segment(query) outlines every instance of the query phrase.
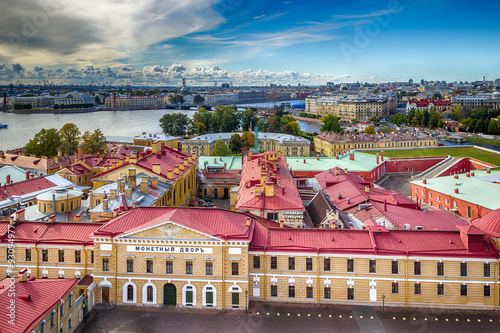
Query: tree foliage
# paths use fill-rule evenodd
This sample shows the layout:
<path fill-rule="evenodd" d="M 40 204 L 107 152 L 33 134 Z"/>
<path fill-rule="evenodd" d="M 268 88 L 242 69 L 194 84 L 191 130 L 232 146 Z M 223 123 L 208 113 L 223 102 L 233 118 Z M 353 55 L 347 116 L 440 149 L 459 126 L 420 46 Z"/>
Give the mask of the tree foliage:
<path fill-rule="evenodd" d="M 234 108 L 227 106 L 223 106 L 219 105 L 214 107 L 214 111 L 212 116 L 213 120 L 213 127 L 212 129 L 214 133 L 228 132 L 232 132 L 237 130 L 240 126 L 240 115 Z"/>
<path fill-rule="evenodd" d="M 366 127 L 364 131 L 364 133 L 369 134 L 375 134 L 375 130 L 373 126 L 370 125 Z"/>
<path fill-rule="evenodd" d="M 203 103 L 204 103 L 205 99 L 203 96 L 199 95 L 195 95 L 193 99 L 194 104 L 199 105 Z"/>
<path fill-rule="evenodd" d="M 212 113 L 204 108 L 199 108 L 201 109 L 197 110 L 193 116 L 193 121 L 192 119 L 194 132 L 198 134 L 203 134 L 212 132 L 213 128 L 213 118 Z"/>
<path fill-rule="evenodd" d="M 226 156 L 231 155 L 231 152 L 223 140 L 220 139 L 216 141 L 214 148 L 211 154 L 213 156 Z"/>
<path fill-rule="evenodd" d="M 168 99 L 170 103 L 175 105 L 178 104 L 183 104 L 184 102 L 185 101 L 183 96 L 178 94 L 174 94 L 176 95 L 170 95 L 169 94 Z"/>
<path fill-rule="evenodd" d="M 259 120 L 256 113 L 251 109 L 247 109 L 241 113 L 241 126 L 243 131 L 248 131 L 250 127 L 254 128 L 259 125 L 258 124 L 258 120 Z"/>
<path fill-rule="evenodd" d="M 163 133 L 172 135 L 177 136 L 182 136 L 186 134 L 189 119 L 187 115 L 183 113 L 174 113 L 172 114 L 166 114 L 161 117 L 159 121 L 162 129 Z"/>
<path fill-rule="evenodd" d="M 43 129 L 34 135 L 33 139 L 30 140 L 25 146 L 25 154 L 28 155 L 34 154 L 38 157 L 47 156 L 49 159 L 57 155 L 59 147 L 61 146 L 61 138 L 60 134 L 58 130 L 54 128 L 50 129 Z"/>
<path fill-rule="evenodd" d="M 293 120 L 282 126 L 281 131 L 281 133 L 293 135 L 299 135 L 300 131 L 300 126 L 298 122 L 294 120 Z"/>
<path fill-rule="evenodd" d="M 244 150 L 248 150 L 254 146 L 255 142 L 255 135 L 251 132 L 243 132 L 242 136 L 241 137 L 241 141 L 242 147 Z"/>
<path fill-rule="evenodd" d="M 61 144 L 60 148 L 63 155 L 66 156 L 74 155 L 76 153 L 81 133 L 77 126 L 73 123 L 68 123 L 63 126 L 59 132 L 61 139 Z"/>
<path fill-rule="evenodd" d="M 94 155 L 100 153 L 104 153 L 105 148 L 106 138 L 103 134 L 100 129 L 97 129 L 93 132 L 87 131 L 86 130 L 82 136 L 83 144 L 83 150 L 84 154 L 90 154 Z"/>
<path fill-rule="evenodd" d="M 231 136 L 231 137 L 229 141 L 229 147 L 230 151 L 234 154 L 237 154 L 241 152 L 242 144 L 241 138 L 239 134 L 235 133 Z"/>
<path fill-rule="evenodd" d="M 341 132 L 340 119 L 339 117 L 334 116 L 330 114 L 331 115 L 324 116 L 321 120 L 321 124 L 320 131 L 323 132 L 327 131 L 339 133 Z"/>
<path fill-rule="evenodd" d="M 280 131 L 280 120 L 278 116 L 274 115 L 270 117 L 269 117 L 267 121 L 267 132 L 275 133 L 279 133 Z"/>

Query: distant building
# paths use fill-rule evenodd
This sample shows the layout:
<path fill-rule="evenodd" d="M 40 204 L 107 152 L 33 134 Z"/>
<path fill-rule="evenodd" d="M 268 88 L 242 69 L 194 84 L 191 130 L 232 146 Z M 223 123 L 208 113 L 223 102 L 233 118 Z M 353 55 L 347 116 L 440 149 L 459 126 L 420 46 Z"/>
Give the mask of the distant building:
<path fill-rule="evenodd" d="M 7 105 L 13 108 L 15 104 L 29 104 L 33 108 L 41 108 L 45 107 L 50 108 L 54 106 L 55 102 L 55 97 L 50 95 L 41 95 L 43 96 L 24 97 L 16 96 L 12 96 L 7 98 Z"/>
<path fill-rule="evenodd" d="M 241 161 L 241 157 L 237 156 L 231 156 L 229 157 L 200 157 L 198 166 L 199 170 L 198 177 L 198 196 L 204 198 L 218 198 L 229 199 L 231 188 L 239 185 L 240 179 Z M 238 164 L 239 169 L 227 169 L 234 167 L 233 164 Z"/>
<path fill-rule="evenodd" d="M 106 107 L 136 107 L 159 106 L 164 106 L 165 104 L 164 96 L 158 96 L 117 96 L 115 97 L 111 96 L 105 99 L 105 103 L 104 103 Z"/>
<path fill-rule="evenodd" d="M 143 132 L 141 135 L 134 137 L 133 145 L 136 146 L 149 147 L 153 147 L 153 145 L 160 145 L 155 149 L 160 151 L 160 148 L 164 146 L 173 148 L 178 149 L 178 141 L 179 137 L 170 136 L 163 133 L 149 133 Z"/>
<path fill-rule="evenodd" d="M 452 104 L 460 106 L 462 110 L 468 112 L 472 111 L 472 109 L 477 108 L 496 109 L 500 108 L 500 92 L 495 92 L 491 94 L 466 95 L 458 95 L 452 98 Z"/>
<path fill-rule="evenodd" d="M 339 134 L 331 132 L 324 132 L 314 138 L 315 152 L 330 156 L 336 156 L 344 152 L 355 149 L 379 149 L 390 148 L 431 147 L 439 145 L 437 139 L 428 135 L 420 133 L 386 133 L 382 132 L 378 134 L 367 134 L 363 133 L 355 134 Z"/>
<path fill-rule="evenodd" d="M 80 92 L 75 91 L 57 96 L 56 97 L 53 104 L 62 105 L 86 104 L 90 104 L 94 105 L 95 103 L 95 99 L 92 95 L 80 93 Z"/>
<path fill-rule="evenodd" d="M 284 156 L 310 156 L 310 141 L 301 137 L 279 133 L 262 133 L 258 132 L 259 149 L 262 151 L 279 151 Z M 184 141 L 182 147 L 183 152 L 188 152 L 195 150 L 201 155 L 207 156 L 211 154 L 215 146 L 216 141 L 223 140 L 226 145 L 228 145 L 230 138 L 234 133 L 215 133 L 211 134 L 204 134 Z M 237 133 L 241 135 L 243 133 Z"/>
<path fill-rule="evenodd" d="M 442 112 L 444 109 L 451 110 L 452 106 L 452 105 L 451 101 L 447 100 L 443 100 L 423 99 L 417 100 L 409 99 L 406 105 L 406 110 L 407 112 L 420 109 L 421 110 L 430 110 L 433 106 L 438 112 Z"/>
<path fill-rule="evenodd" d="M 266 101 L 266 92 L 264 91 L 241 91 L 237 92 L 238 99 L 238 103 L 261 103 Z"/>

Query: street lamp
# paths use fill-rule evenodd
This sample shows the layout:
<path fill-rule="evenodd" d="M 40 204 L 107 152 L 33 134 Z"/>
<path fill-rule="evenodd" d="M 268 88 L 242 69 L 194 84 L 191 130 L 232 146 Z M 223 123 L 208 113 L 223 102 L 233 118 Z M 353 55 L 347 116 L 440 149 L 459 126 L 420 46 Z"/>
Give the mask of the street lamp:
<path fill-rule="evenodd" d="M 248 290 L 245 290 L 245 311 L 247 315 L 248 313 L 248 304 L 247 300 L 248 296 Z"/>
<path fill-rule="evenodd" d="M 385 294 L 382 295 L 383 305 L 383 319 L 385 319 Z"/>

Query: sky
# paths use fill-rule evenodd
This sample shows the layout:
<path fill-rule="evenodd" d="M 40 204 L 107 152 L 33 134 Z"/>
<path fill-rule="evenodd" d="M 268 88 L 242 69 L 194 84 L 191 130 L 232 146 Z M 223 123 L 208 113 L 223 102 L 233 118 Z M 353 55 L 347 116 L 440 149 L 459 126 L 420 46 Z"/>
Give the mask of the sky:
<path fill-rule="evenodd" d="M 40 82 L 151 85 L 179 85 L 184 77 L 189 85 L 212 85 L 230 81 L 234 86 L 247 85 L 291 84 L 316 85 L 328 82 L 377 82 L 419 80 L 469 81 L 500 79 L 500 0 L 469 1 L 457 0 L 357 0 L 345 1 L 328 0 L 286 1 L 237 0 L 6 0 L 0 12 L 0 83 L 36 83 Z"/>

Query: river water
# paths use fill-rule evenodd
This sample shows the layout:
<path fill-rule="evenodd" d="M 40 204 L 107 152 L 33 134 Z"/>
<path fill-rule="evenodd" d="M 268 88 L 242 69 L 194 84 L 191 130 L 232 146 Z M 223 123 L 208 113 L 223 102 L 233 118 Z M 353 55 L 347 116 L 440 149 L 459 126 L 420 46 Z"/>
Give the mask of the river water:
<path fill-rule="evenodd" d="M 186 114 L 190 119 L 194 114 L 195 110 L 179 110 L 153 109 L 151 110 L 117 111 L 104 111 L 87 113 L 65 114 L 17 114 L 0 112 L 0 123 L 7 124 L 8 129 L 0 129 L 0 150 L 14 149 L 22 147 L 38 132 L 42 129 L 54 128 L 59 129 L 66 123 L 75 123 L 83 134 L 84 131 L 93 131 L 99 128 L 105 136 L 114 136 L 133 137 L 139 135 L 143 132 L 154 133 L 162 132 L 159 124 L 159 120 L 164 114 L 168 114 L 181 112 Z M 319 124 L 305 121 L 298 121 L 303 131 L 319 132 Z"/>

